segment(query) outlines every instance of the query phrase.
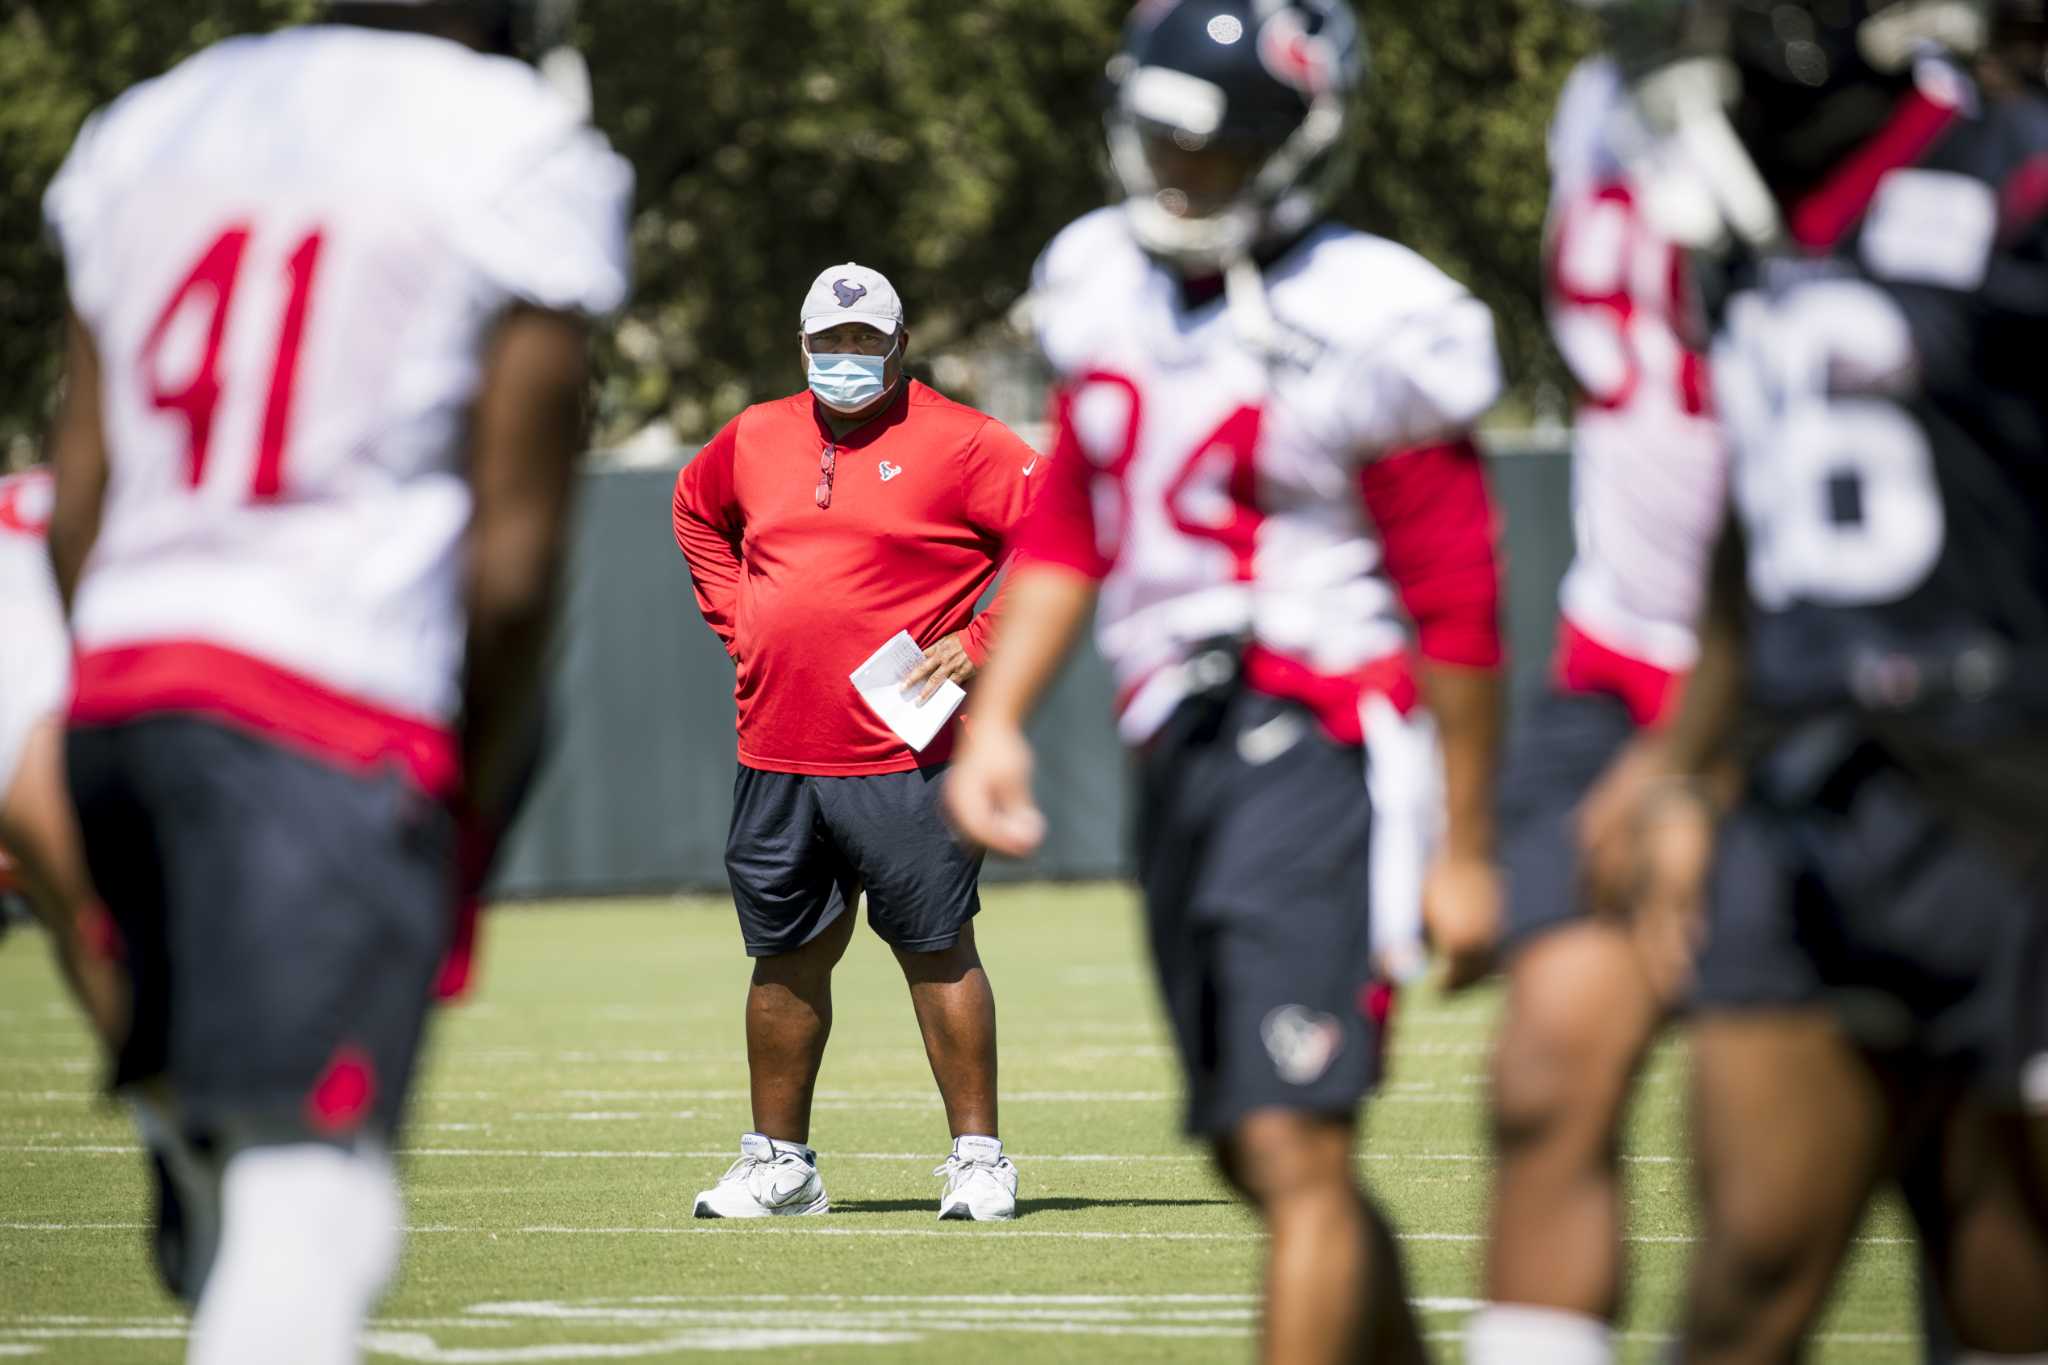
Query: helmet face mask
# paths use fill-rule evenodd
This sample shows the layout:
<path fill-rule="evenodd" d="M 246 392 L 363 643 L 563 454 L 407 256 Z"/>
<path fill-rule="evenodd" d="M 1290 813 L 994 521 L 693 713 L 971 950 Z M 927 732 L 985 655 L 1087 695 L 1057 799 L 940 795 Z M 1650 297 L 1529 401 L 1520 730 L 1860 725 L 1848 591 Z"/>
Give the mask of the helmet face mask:
<path fill-rule="evenodd" d="M 1968 57 L 1980 51 L 1988 34 L 1985 0 L 1603 0 L 1580 0 L 1603 13 L 1627 11 L 1640 20 L 1654 9 L 1662 33 L 1617 56 L 1631 84 L 1631 100 L 1616 142 L 1643 188 L 1647 210 L 1660 229 L 1691 250 L 1719 251 L 1738 241 L 1752 249 L 1772 249 L 1783 235 L 1782 207 L 1802 198 L 1894 114 L 1921 58 L 1934 53 Z"/>
<path fill-rule="evenodd" d="M 1105 121 L 1112 168 L 1133 231 L 1148 252 L 1188 270 L 1218 270 L 1312 224 L 1344 182 L 1349 102 L 1362 77 L 1362 51 L 1355 22 L 1344 0 L 1147 0 L 1134 14 L 1122 49 L 1108 69 L 1112 100 Z"/>

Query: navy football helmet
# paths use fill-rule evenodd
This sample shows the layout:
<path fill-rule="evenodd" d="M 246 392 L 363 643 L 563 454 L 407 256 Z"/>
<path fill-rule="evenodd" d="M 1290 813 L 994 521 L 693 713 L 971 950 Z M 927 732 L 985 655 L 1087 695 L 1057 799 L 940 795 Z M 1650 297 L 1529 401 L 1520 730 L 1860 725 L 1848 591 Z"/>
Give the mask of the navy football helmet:
<path fill-rule="evenodd" d="M 1345 0 L 1142 0 L 1131 15 L 1121 50 L 1110 63 L 1107 133 L 1112 166 L 1134 233 L 1148 252 L 1187 270 L 1219 270 L 1309 226 L 1327 207 L 1349 172 L 1350 103 L 1364 76 L 1364 47 L 1355 18 Z"/>
<path fill-rule="evenodd" d="M 354 16 L 365 21 L 380 17 L 390 24 L 398 21 L 388 17 L 406 9 L 424 12 L 465 13 L 481 21 L 493 51 L 534 63 L 548 83 L 587 119 L 593 107 L 589 68 L 570 40 L 578 0 L 329 0 L 336 19 Z"/>
<path fill-rule="evenodd" d="M 481 18 L 499 51 L 538 63 L 556 50 L 567 45 L 576 10 L 577 0 L 333 0 L 333 8 L 369 10 L 409 8 L 414 9 L 469 10 Z"/>

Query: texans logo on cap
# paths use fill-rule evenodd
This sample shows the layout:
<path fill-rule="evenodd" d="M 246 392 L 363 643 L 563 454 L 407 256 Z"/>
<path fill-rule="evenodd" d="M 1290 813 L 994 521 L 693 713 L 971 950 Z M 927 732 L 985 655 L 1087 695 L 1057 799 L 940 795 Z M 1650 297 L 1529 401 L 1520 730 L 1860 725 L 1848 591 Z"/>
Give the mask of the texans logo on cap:
<path fill-rule="evenodd" d="M 833 281 L 832 289 L 841 307 L 851 309 L 869 292 L 864 286 L 849 284 L 843 279 Z"/>

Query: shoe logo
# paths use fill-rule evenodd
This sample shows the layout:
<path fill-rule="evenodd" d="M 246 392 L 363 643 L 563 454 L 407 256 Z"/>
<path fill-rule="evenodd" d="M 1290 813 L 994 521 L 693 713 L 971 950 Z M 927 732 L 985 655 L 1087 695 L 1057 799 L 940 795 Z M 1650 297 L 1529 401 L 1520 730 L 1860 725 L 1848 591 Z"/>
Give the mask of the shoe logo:
<path fill-rule="evenodd" d="M 1022 468 L 1022 472 L 1025 477 L 1031 476 L 1039 462 L 1039 457 L 1035 456 L 1033 460 Z"/>
<path fill-rule="evenodd" d="M 789 1202 L 808 1186 L 812 1178 L 811 1171 L 793 1163 L 779 1162 L 773 1166 L 764 1166 L 760 1171 L 765 1177 L 765 1194 L 756 1194 L 762 1203 L 771 1206 L 779 1206 Z"/>
<path fill-rule="evenodd" d="M 892 480 L 903 472 L 903 468 L 885 460 L 879 463 L 879 473 L 882 481 L 887 482 Z"/>
<path fill-rule="evenodd" d="M 1291 713 L 1284 713 L 1258 726 L 1240 733 L 1237 740 L 1237 749 L 1244 762 L 1255 767 L 1269 764 L 1291 750 L 1304 736 L 1305 726 L 1301 718 Z"/>
<path fill-rule="evenodd" d="M 842 278 L 834 281 L 831 287 L 841 307 L 847 309 L 854 307 L 868 292 L 865 286 L 849 283 Z"/>
<path fill-rule="evenodd" d="M 1289 1084 L 1303 1086 L 1313 1083 L 1324 1075 L 1342 1047 L 1342 1027 L 1334 1016 L 1310 1010 L 1300 1005 L 1287 1005 L 1270 1011 L 1261 1024 L 1261 1037 L 1280 1077 Z"/>

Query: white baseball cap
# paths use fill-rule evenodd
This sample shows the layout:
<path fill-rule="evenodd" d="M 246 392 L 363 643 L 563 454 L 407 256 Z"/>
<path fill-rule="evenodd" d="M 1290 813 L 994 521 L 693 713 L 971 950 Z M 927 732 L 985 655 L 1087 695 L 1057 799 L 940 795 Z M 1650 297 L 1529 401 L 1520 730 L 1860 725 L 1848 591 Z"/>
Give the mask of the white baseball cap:
<path fill-rule="evenodd" d="M 850 262 L 826 269 L 813 282 L 803 302 L 801 317 L 802 331 L 808 336 L 847 322 L 860 323 L 892 336 L 903 322 L 904 312 L 899 295 L 885 276 L 870 268 Z"/>

